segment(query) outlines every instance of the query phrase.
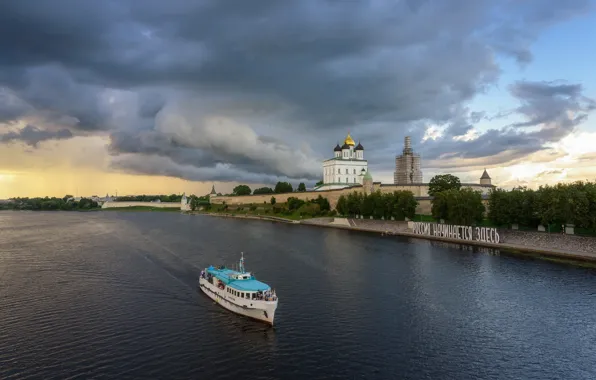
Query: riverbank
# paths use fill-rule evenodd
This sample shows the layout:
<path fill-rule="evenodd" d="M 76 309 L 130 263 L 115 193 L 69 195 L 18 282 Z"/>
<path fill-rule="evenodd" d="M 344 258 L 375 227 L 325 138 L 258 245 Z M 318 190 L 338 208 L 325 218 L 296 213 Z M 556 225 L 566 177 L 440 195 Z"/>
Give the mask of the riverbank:
<path fill-rule="evenodd" d="M 498 230 L 502 240 L 499 244 L 477 241 L 464 241 L 456 239 L 434 236 L 418 235 L 409 230 L 407 222 L 338 218 L 328 217 L 307 219 L 299 221 L 269 216 L 254 216 L 212 213 L 196 213 L 204 215 L 245 219 L 265 220 L 330 228 L 334 228 L 414 238 L 433 241 L 437 241 L 465 246 L 475 246 L 507 251 L 516 254 L 532 257 L 568 263 L 574 262 L 589 263 L 591 267 L 596 264 L 596 238 L 559 234 L 550 234 L 542 232 L 531 232 L 507 230 Z"/>

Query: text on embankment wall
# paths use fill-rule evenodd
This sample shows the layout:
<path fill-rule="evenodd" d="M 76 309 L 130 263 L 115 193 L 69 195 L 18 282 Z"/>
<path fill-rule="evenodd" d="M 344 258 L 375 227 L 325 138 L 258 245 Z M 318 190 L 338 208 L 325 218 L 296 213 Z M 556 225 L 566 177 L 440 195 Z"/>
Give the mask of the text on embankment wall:
<path fill-rule="evenodd" d="M 415 234 L 448 238 L 461 240 L 485 242 L 498 244 L 501 240 L 496 228 L 452 225 L 421 222 L 413 222 L 412 230 Z"/>

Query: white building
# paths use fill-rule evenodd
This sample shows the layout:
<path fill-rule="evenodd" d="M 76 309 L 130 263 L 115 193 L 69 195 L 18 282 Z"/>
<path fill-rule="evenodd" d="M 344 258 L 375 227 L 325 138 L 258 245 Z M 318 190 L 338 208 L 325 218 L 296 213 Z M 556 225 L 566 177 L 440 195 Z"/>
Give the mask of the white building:
<path fill-rule="evenodd" d="M 362 185 L 363 178 L 368 169 L 368 162 L 364 158 L 364 147 L 359 143 L 357 147 L 349 132 L 341 148 L 338 143 L 334 149 L 334 157 L 323 162 L 323 185 L 315 188 L 316 191 L 338 189 L 358 185 Z"/>

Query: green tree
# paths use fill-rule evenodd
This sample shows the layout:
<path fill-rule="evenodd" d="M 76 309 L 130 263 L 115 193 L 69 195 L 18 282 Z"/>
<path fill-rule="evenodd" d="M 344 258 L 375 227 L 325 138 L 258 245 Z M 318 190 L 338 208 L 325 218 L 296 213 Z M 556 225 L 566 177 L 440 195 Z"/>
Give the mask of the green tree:
<path fill-rule="evenodd" d="M 290 211 L 296 210 L 300 208 L 301 206 L 305 204 L 305 201 L 302 200 L 295 197 L 289 197 L 287 200 L 287 206 Z"/>
<path fill-rule="evenodd" d="M 274 192 L 279 194 L 280 193 L 288 193 L 293 192 L 293 188 L 291 184 L 287 182 L 280 182 L 282 181 L 278 182 L 277 183 L 275 187 Z"/>
<path fill-rule="evenodd" d="M 320 207 L 318 204 L 314 203 L 306 203 L 301 206 L 298 210 L 299 215 L 303 217 L 307 216 L 308 217 L 314 217 L 319 215 L 321 211 Z"/>
<path fill-rule="evenodd" d="M 261 194 L 270 194 L 274 193 L 273 189 L 272 189 L 269 187 L 262 187 L 254 190 L 253 193 L 254 195 Z"/>
<path fill-rule="evenodd" d="M 364 195 L 361 199 L 360 211 L 363 216 L 369 218 L 367 217 L 373 216 L 375 209 L 375 200 L 373 196 L 369 195 Z"/>
<path fill-rule="evenodd" d="M 320 195 L 319 194 L 317 198 L 314 202 L 318 204 L 320 208 L 321 211 L 330 211 L 330 204 L 327 198 L 325 198 Z"/>
<path fill-rule="evenodd" d="M 315 187 L 322 186 L 324 184 L 323 180 L 318 181 L 315 185 Z"/>
<path fill-rule="evenodd" d="M 348 213 L 348 209 L 347 200 L 345 196 L 343 195 L 341 195 L 338 200 L 336 207 L 336 211 L 341 215 L 347 215 Z"/>
<path fill-rule="evenodd" d="M 306 187 L 304 183 L 302 182 L 300 183 L 299 184 L 297 190 L 299 192 L 304 192 L 306 191 Z"/>
<path fill-rule="evenodd" d="M 192 211 L 194 211 L 198 208 L 199 204 L 199 198 L 193 195 L 191 195 L 190 200 L 190 207 Z"/>
<path fill-rule="evenodd" d="M 346 214 L 351 216 L 362 215 L 362 208 L 361 208 L 364 196 L 364 194 L 359 192 L 352 192 L 348 194 L 346 206 Z"/>
<path fill-rule="evenodd" d="M 370 197 L 370 201 L 373 206 L 373 216 L 378 219 L 384 218 L 386 215 L 386 204 L 387 198 L 378 190 L 368 195 Z"/>
<path fill-rule="evenodd" d="M 462 225 L 470 225 L 481 222 L 484 217 L 485 208 L 482 202 L 482 196 L 480 192 L 467 188 L 459 190 L 453 189 L 440 192 L 436 194 L 432 204 L 432 215 L 437 219 L 443 219 L 448 223 Z"/>
<path fill-rule="evenodd" d="M 429 183 L 428 195 L 434 197 L 438 193 L 449 190 L 453 189 L 458 190 L 461 188 L 461 183 L 459 178 L 450 174 L 446 174 L 442 175 L 437 175 L 433 177 Z"/>
<path fill-rule="evenodd" d="M 241 196 L 250 195 L 252 191 L 248 185 L 237 185 L 233 190 L 233 195 Z"/>
<path fill-rule="evenodd" d="M 476 223 L 480 223 L 484 219 L 485 207 L 482 201 L 482 196 L 481 192 L 472 190 L 473 189 L 465 188 L 458 191 L 454 189 L 448 191 L 453 193 L 453 197 L 450 198 L 453 203 L 449 204 L 448 209 L 449 207 L 448 221 L 453 224 L 466 225 L 471 225 Z"/>
<path fill-rule="evenodd" d="M 447 220 L 448 218 L 448 211 L 449 197 L 450 193 L 447 191 L 443 192 L 440 192 L 436 194 L 431 202 L 432 206 L 431 211 L 432 216 L 438 221 L 442 220 L 440 219 Z"/>
<path fill-rule="evenodd" d="M 272 195 L 270 202 L 271 205 L 275 205 L 276 203 L 276 198 L 273 196 Z"/>
<path fill-rule="evenodd" d="M 395 191 L 392 195 L 392 211 L 390 215 L 397 220 L 403 220 L 406 218 L 413 219 L 415 215 L 418 202 L 415 198 L 414 194 L 410 191 L 405 191 Z"/>
<path fill-rule="evenodd" d="M 495 224 L 501 226 L 510 224 L 510 220 L 509 216 L 510 214 L 509 207 L 510 201 L 508 192 L 502 189 L 493 189 L 489 194 L 489 198 L 488 202 L 489 206 L 488 218 Z"/>

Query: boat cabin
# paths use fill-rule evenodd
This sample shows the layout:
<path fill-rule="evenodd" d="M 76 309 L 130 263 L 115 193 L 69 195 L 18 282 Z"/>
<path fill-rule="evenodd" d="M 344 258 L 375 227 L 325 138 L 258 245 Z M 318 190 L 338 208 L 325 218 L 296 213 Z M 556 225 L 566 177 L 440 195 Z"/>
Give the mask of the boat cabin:
<path fill-rule="evenodd" d="M 206 268 L 206 279 L 213 285 L 213 279 L 217 279 L 217 287 L 235 297 L 251 300 L 263 300 L 268 301 L 276 299 L 275 292 L 266 284 L 257 280 L 250 272 L 245 272 L 244 267 L 244 257 L 242 256 L 239 267 L 239 271 L 229 269 L 224 266 L 213 267 L 213 266 Z"/>

